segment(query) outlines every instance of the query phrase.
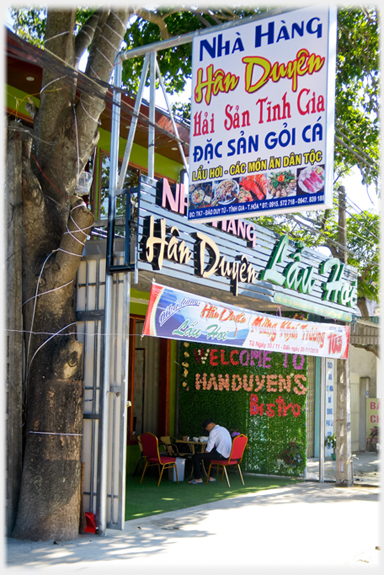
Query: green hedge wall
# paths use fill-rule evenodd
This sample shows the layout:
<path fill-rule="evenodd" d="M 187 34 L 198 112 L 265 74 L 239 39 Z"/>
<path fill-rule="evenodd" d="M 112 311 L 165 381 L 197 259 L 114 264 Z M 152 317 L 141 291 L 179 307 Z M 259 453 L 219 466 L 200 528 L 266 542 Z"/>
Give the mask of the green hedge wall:
<path fill-rule="evenodd" d="M 236 430 L 248 436 L 248 446 L 243 462 L 244 470 L 265 474 L 288 475 L 298 476 L 303 474 L 306 464 L 306 411 L 305 407 L 307 386 L 307 360 L 305 356 L 215 346 L 189 342 L 180 343 L 180 352 L 179 435 L 200 436 L 205 434 L 201 423 L 208 418 L 232 431 Z"/>

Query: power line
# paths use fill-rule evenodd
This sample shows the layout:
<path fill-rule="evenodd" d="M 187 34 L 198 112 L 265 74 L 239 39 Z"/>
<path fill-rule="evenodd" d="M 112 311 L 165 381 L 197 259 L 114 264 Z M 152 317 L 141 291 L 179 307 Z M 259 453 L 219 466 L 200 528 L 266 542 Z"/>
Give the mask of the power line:
<path fill-rule="evenodd" d="M 357 204 L 353 202 L 350 198 L 346 197 L 346 200 L 349 205 L 356 210 L 356 212 L 360 213 L 360 214 L 365 212 L 369 210 L 364 210 L 360 208 Z M 370 201 L 372 202 L 371 198 Z"/>
<path fill-rule="evenodd" d="M 361 259 L 361 254 L 357 254 L 353 251 L 348 248 L 346 248 L 341 244 L 332 238 L 331 238 L 315 228 L 304 223 L 297 219 L 297 216 L 286 214 L 287 218 L 296 222 L 299 226 L 308 230 L 313 234 L 319 235 L 325 238 L 327 242 L 333 245 L 338 248 L 341 248 L 347 251 L 349 254 L 357 259 Z M 313 225 L 319 223 L 314 221 L 308 218 L 305 219 L 309 220 Z M 374 264 L 376 268 L 379 264 Z M 363 241 L 366 241 L 365 237 Z M 375 245 L 377 244 L 372 244 Z"/>
<path fill-rule="evenodd" d="M 377 242 L 372 241 L 367 238 L 364 238 L 355 233 L 349 233 L 349 236 L 356 237 L 360 238 L 360 239 L 366 243 L 370 243 L 372 246 L 376 246 L 380 239 L 376 236 L 369 230 L 364 226 L 364 223 L 362 223 L 357 220 L 357 224 L 358 223 L 372 235 L 377 239 Z M 307 221 L 312 224 L 315 228 L 319 225 L 319 222 L 307 216 L 302 215 L 304 214 L 302 214 L 296 215 L 296 218 L 301 218 Z M 339 229 L 341 229 L 338 223 L 339 222 L 334 222 L 334 225 Z M 357 219 L 353 216 L 355 215 L 348 212 L 347 212 L 350 216 L 353 219 Z M 287 219 L 288 218 L 288 214 L 286 214 Z M 327 236 L 323 236 L 327 238 L 329 237 Z M 297 221 L 299 220 L 294 220 Z"/>
<path fill-rule="evenodd" d="M 375 167 L 369 162 L 360 155 L 353 149 L 344 142 L 339 138 L 335 135 L 335 141 L 343 146 L 362 162 L 369 167 L 375 172 L 379 175 L 379 170 Z"/>
<path fill-rule="evenodd" d="M 373 242 L 375 246 L 381 240 L 370 230 L 362 223 L 358 220 L 356 219 L 355 215 L 350 213 L 349 211 L 345 210 L 346 212 L 350 217 L 352 219 L 357 223 L 370 234 L 377 240 L 377 243 L 375 242 Z M 356 234 L 351 234 L 361 239 L 366 242 L 367 242 L 371 241 L 367 238 L 363 238 L 357 234 L 355 233 Z"/>
<path fill-rule="evenodd" d="M 349 198 L 348 198 L 346 194 L 345 202 L 349 204 L 352 209 L 355 209 L 356 212 L 360 214 L 363 213 L 364 210 L 363 210 Z"/>
<path fill-rule="evenodd" d="M 30 61 L 34 64 L 59 76 L 71 87 L 76 80 L 77 88 L 80 94 L 87 94 L 88 96 L 100 99 L 111 105 L 116 104 L 113 99 L 112 91 L 118 91 L 123 96 L 134 99 L 135 95 L 129 94 L 126 88 L 117 87 L 98 79 L 91 78 L 75 68 L 68 65 L 47 50 L 42 50 L 32 45 L 26 43 L 15 34 L 9 31 L 12 36 L 12 43 L 7 43 L 6 49 L 7 55 L 19 60 L 26 61 Z M 147 116 L 139 111 L 137 116 L 141 123 L 146 127 L 150 126 L 156 128 L 156 132 L 171 140 L 180 142 L 184 146 L 189 147 L 189 142 L 177 137 L 176 135 L 155 123 L 152 123 Z M 122 100 L 119 108 L 131 119 L 134 115 L 134 106 Z M 183 126 L 182 121 L 178 125 Z M 168 115 L 164 112 L 161 113 Z"/>
<path fill-rule="evenodd" d="M 340 130 L 339 128 L 336 128 L 337 131 L 341 132 L 341 134 L 345 136 L 346 138 L 345 134 L 343 134 L 343 130 L 349 134 L 351 136 L 352 140 L 355 140 L 356 138 L 356 134 L 354 134 L 345 124 L 341 125 L 337 120 L 337 124 L 338 122 L 340 126 Z M 370 151 L 373 156 L 377 157 L 377 155 L 375 151 L 371 148 L 368 146 L 365 147 Z M 360 149 L 361 151 L 361 148 L 354 143 L 354 145 Z M 377 162 L 375 159 L 374 161 L 377 163 Z"/>

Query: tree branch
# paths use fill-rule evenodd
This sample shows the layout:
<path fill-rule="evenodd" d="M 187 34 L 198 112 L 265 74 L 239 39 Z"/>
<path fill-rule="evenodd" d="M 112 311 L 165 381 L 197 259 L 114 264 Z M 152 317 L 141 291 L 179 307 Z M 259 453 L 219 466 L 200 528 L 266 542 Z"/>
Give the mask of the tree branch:
<path fill-rule="evenodd" d="M 325 229 L 325 225 L 331 213 L 331 211 L 330 209 L 326 209 L 324 212 L 324 214 L 321 220 L 321 229 L 324 233 Z"/>
<path fill-rule="evenodd" d="M 72 280 L 76 275 L 79 264 L 79 260 L 82 254 L 86 240 L 90 232 L 94 219 L 94 215 L 89 211 L 81 198 L 72 196 L 71 207 L 68 218 L 67 229 L 62 236 L 61 242 L 55 257 L 55 266 L 57 266 L 55 273 L 55 283 L 60 285 Z"/>
<path fill-rule="evenodd" d="M 370 317 L 367 305 L 367 299 L 364 295 L 364 297 L 358 298 L 357 301 L 357 305 L 361 313 L 363 319 L 369 321 Z"/>
<path fill-rule="evenodd" d="M 164 20 L 169 14 L 162 16 L 158 14 L 144 8 L 139 8 L 136 12 L 137 15 L 147 21 L 157 25 L 160 31 L 160 35 L 163 40 L 171 38 L 171 36 L 168 30 L 167 25 Z"/>
<path fill-rule="evenodd" d="M 364 269 L 360 275 L 359 281 L 363 283 L 366 279 L 368 275 L 376 265 L 374 262 L 372 262 L 364 268 Z"/>
<path fill-rule="evenodd" d="M 52 72 L 48 67 L 43 69 L 43 73 L 39 112 L 35 120 L 35 126 L 41 139 L 37 146 L 37 154 L 39 158 L 43 158 L 51 152 L 43 142 L 51 142 L 55 140 L 62 117 L 63 111 L 67 109 L 75 94 L 75 82 L 69 83 L 66 77 L 62 78 L 56 70 Z M 49 7 L 47 14 L 47 28 L 45 44 L 46 49 L 71 66 L 74 64 L 74 30 L 76 9 L 59 11 Z"/>
<path fill-rule="evenodd" d="M 231 21 L 239 19 L 238 16 L 233 14 L 229 12 L 229 16 L 228 14 L 227 16 L 221 8 L 220 12 L 215 14 L 212 10 L 208 9 L 207 12 L 210 17 L 218 24 L 221 24 L 223 20 L 227 22 L 227 21 Z"/>
<path fill-rule="evenodd" d="M 88 61 L 85 74 L 96 80 L 109 81 L 114 64 L 114 59 L 115 53 L 120 47 L 126 31 L 126 27 L 131 10 L 128 9 L 110 10 L 107 18 L 104 22 L 100 22 L 96 29 L 90 49 Z"/>
<path fill-rule="evenodd" d="M 75 66 L 77 69 L 79 61 L 86 50 L 93 40 L 97 25 L 98 26 L 102 26 L 107 18 L 109 14 L 109 10 L 105 10 L 101 8 L 95 11 L 87 20 L 83 25 L 79 31 L 76 37 L 75 42 Z"/>
<path fill-rule="evenodd" d="M 199 11 L 195 10 L 191 10 L 191 11 L 203 25 L 207 28 L 209 28 L 213 26 L 203 17 Z"/>

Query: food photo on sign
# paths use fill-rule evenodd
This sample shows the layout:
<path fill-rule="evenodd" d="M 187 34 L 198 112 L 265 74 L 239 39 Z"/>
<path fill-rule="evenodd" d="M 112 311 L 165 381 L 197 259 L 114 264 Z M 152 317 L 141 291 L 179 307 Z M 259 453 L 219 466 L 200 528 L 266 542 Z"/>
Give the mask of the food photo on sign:
<path fill-rule="evenodd" d="M 317 165 L 295 170 L 288 169 L 269 173 L 251 174 L 239 178 L 218 180 L 208 183 L 190 185 L 189 204 L 190 210 L 202 207 L 226 206 L 230 204 L 245 204 L 263 201 L 267 199 L 292 197 L 297 195 L 318 193 L 323 191 L 325 178 L 324 165 Z"/>
<path fill-rule="evenodd" d="M 214 181 L 208 184 L 199 184 L 190 186 L 189 205 L 191 210 L 200 207 L 205 207 L 226 206 L 230 204 L 244 204 L 257 201 L 262 201 L 267 198 L 284 197 L 296 194 L 296 187 L 297 177 L 289 170 L 271 174 L 268 178 L 263 174 L 249 175 L 235 179 L 229 179 Z"/>
<path fill-rule="evenodd" d="M 322 191 L 324 188 L 325 174 L 323 165 L 318 165 L 316 166 L 311 166 L 304 168 L 298 169 L 298 193 L 300 194 L 304 193 L 309 194 L 313 194 Z"/>

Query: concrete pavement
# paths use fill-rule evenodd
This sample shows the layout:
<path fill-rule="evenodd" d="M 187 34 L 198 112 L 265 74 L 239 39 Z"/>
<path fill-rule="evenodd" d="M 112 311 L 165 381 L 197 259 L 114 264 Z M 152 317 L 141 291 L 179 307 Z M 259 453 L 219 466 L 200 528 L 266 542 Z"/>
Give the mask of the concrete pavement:
<path fill-rule="evenodd" d="M 357 452 L 353 454 L 352 462 L 353 468 L 353 477 L 355 485 L 380 486 L 380 463 L 379 454 L 375 452 Z M 325 481 L 336 481 L 336 461 L 332 460 L 331 457 L 326 457 L 324 464 L 324 477 Z M 308 480 L 319 480 L 319 462 L 318 458 L 311 458 L 307 460 L 307 471 L 306 476 Z"/>
<path fill-rule="evenodd" d="M 309 481 L 296 485 L 237 497 L 208 504 L 126 522 L 124 531 L 107 530 L 106 537 L 82 533 L 72 542 L 25 542 L 8 539 L 6 569 L 12 573 L 38 572 L 60 574 L 76 572 L 110 573 L 119 572 L 139 574 L 150 572 L 187 575 L 201 569 L 208 572 L 232 572 L 240 568 L 242 573 L 254 573 L 256 569 L 285 571 L 332 568 L 369 568 L 371 572 L 379 572 L 381 561 L 379 522 L 381 503 L 379 499 L 379 486 L 355 484 L 351 488 L 336 487 L 334 483 Z M 200 489 L 205 486 L 190 486 Z"/>

